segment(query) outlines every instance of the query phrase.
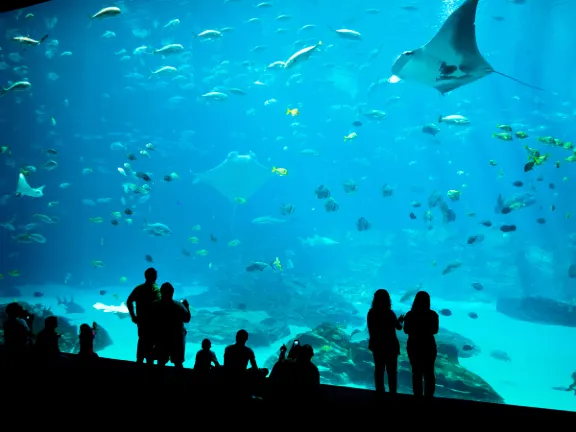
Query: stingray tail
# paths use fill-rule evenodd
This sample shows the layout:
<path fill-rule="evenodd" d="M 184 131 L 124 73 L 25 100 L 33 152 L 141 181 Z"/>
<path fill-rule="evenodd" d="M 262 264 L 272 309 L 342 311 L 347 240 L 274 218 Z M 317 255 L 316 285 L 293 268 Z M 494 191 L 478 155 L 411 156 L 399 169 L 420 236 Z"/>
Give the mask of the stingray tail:
<path fill-rule="evenodd" d="M 493 72 L 499 75 L 503 76 L 521 84 L 527 87 L 542 91 L 544 91 L 545 90 L 541 88 L 527 83 L 508 75 L 494 70 Z"/>

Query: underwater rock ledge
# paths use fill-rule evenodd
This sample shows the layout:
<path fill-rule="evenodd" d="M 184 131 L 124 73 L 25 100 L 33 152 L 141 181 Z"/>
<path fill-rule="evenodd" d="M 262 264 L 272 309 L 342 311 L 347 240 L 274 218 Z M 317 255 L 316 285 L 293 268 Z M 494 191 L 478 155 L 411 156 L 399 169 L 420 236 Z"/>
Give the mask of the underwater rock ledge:
<path fill-rule="evenodd" d="M 319 367 L 322 383 L 343 386 L 349 386 L 353 385 L 373 388 L 374 378 L 374 366 L 372 353 L 368 349 L 368 345 L 365 341 L 358 343 L 350 342 L 350 336 L 339 326 L 327 323 L 319 326 L 313 330 L 299 335 L 294 338 L 299 340 L 301 344 L 310 344 L 314 349 L 315 355 L 312 361 Z M 457 356 L 443 353 L 439 351 L 435 368 L 436 376 L 436 396 L 493 403 L 504 403 L 504 399 L 482 378 L 458 364 Z M 398 360 L 398 392 L 412 394 L 412 377 L 409 359 L 403 347 Z M 277 360 L 277 356 L 272 356 L 267 361 L 265 366 L 271 368 Z M 292 340 L 286 344 L 291 347 Z M 458 352 L 455 346 L 453 352 Z"/>

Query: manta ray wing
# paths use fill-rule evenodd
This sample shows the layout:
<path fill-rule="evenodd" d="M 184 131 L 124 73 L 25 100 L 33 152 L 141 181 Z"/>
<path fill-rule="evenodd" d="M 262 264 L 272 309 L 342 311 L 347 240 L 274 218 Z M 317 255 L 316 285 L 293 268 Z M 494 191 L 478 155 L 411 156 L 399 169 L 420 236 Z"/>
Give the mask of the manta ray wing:
<path fill-rule="evenodd" d="M 458 9 L 451 14 L 431 41 L 423 47 L 424 53 L 434 59 L 437 67 L 435 80 L 435 86 L 442 94 L 477 80 L 495 71 L 480 52 L 477 45 L 475 23 L 478 0 L 466 0 Z"/>
<path fill-rule="evenodd" d="M 21 173 L 20 172 L 17 187 L 16 194 L 22 196 L 32 196 L 33 194 L 33 190 L 29 185 L 27 181 L 25 176 Z"/>
<path fill-rule="evenodd" d="M 493 69 L 480 53 L 476 42 L 475 25 L 476 11 L 478 0 L 467 0 L 449 16 L 435 36 L 425 45 L 415 50 L 403 53 L 397 60 L 391 70 L 397 77 L 410 81 L 415 81 L 436 89 L 443 94 L 479 79 L 491 73 Z"/>
<path fill-rule="evenodd" d="M 216 167 L 198 176 L 198 180 L 211 186 L 221 194 L 232 202 L 237 198 L 248 199 L 270 179 L 274 174 L 267 168 L 260 164 L 253 153 L 246 155 L 239 155 L 238 152 L 232 152 L 227 156 L 226 160 Z"/>
<path fill-rule="evenodd" d="M 465 0 L 447 19 L 434 37 L 425 45 L 415 50 L 406 52 L 400 55 L 392 67 L 393 76 L 389 81 L 393 83 L 397 82 L 401 79 L 418 82 L 436 89 L 443 94 L 473 82 L 491 73 L 496 73 L 511 79 L 521 84 L 539 90 L 543 90 L 495 70 L 481 54 L 477 45 L 475 27 L 476 12 L 479 0 Z"/>

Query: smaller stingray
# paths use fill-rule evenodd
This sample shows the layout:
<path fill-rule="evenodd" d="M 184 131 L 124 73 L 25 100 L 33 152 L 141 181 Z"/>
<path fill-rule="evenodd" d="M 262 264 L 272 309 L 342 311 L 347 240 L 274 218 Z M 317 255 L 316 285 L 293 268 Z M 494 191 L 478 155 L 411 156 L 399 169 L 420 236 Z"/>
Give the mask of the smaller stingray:
<path fill-rule="evenodd" d="M 37 188 L 32 188 L 28 183 L 26 177 L 20 172 L 16 192 L 16 196 L 43 197 L 43 188 L 46 186 L 41 186 Z"/>
<path fill-rule="evenodd" d="M 499 74 L 529 87 L 539 90 L 543 90 L 495 70 L 481 54 L 477 45 L 475 29 L 476 10 L 479 0 L 465 0 L 447 19 L 438 32 L 428 43 L 417 49 L 405 52 L 400 55 L 392 66 L 392 75 L 389 79 L 389 83 L 398 83 L 401 79 L 417 82 L 436 89 L 442 94 L 446 93 L 482 78 L 492 73 Z"/>
<path fill-rule="evenodd" d="M 256 159 L 256 155 L 252 152 L 246 155 L 240 155 L 236 150 L 229 153 L 225 161 L 214 168 L 197 176 L 193 183 L 203 182 L 211 186 L 230 201 L 235 203 L 237 198 L 248 199 L 270 179 L 275 176 L 271 170 L 260 164 Z"/>

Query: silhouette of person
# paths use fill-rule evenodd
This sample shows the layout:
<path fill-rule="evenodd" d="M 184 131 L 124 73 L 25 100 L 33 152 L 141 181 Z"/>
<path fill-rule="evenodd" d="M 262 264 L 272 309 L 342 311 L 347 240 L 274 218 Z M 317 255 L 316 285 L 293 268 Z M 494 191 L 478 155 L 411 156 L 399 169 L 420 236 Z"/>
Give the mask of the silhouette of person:
<path fill-rule="evenodd" d="M 420 396 L 433 397 L 435 390 L 435 377 L 434 366 L 437 354 L 437 348 L 434 335 L 438 333 L 439 329 L 439 317 L 437 313 L 430 309 L 430 297 L 428 293 L 424 291 L 419 291 L 415 296 L 411 310 L 406 314 L 404 322 L 404 332 L 408 335 L 407 350 L 412 369 L 413 392 L 415 396 Z"/>
<path fill-rule="evenodd" d="M 97 326 L 95 322 L 91 326 L 87 324 L 83 324 L 80 326 L 79 339 L 79 343 L 80 347 L 79 352 L 79 357 L 84 360 L 98 358 L 98 354 L 94 352 L 94 341 L 96 334 L 97 330 Z"/>
<path fill-rule="evenodd" d="M 228 378 L 235 384 L 239 384 L 244 396 L 250 396 L 261 391 L 262 384 L 265 378 L 268 373 L 268 369 L 259 369 L 252 349 L 246 346 L 249 336 L 247 331 L 242 329 L 237 332 L 235 344 L 226 347 L 224 355 L 224 370 Z M 252 367 L 247 370 L 248 364 Z"/>
<path fill-rule="evenodd" d="M 162 284 L 160 289 L 161 299 L 155 302 L 153 305 L 152 313 L 154 318 L 155 336 L 155 348 L 158 365 L 165 366 L 169 360 L 178 368 L 183 368 L 183 364 L 185 359 L 185 342 L 186 332 L 184 324 L 190 322 L 191 316 L 189 308 L 189 304 L 187 300 L 177 301 L 173 300 L 174 288 L 169 282 Z"/>
<path fill-rule="evenodd" d="M 145 282 L 135 287 L 129 296 L 126 303 L 128 310 L 133 322 L 138 325 L 138 334 L 137 363 L 143 363 L 145 359 L 147 363 L 154 363 L 153 355 L 154 347 L 154 322 L 151 310 L 154 302 L 160 300 L 160 292 L 156 284 L 157 276 L 157 271 L 153 268 L 149 268 L 144 272 Z M 136 304 L 136 311 L 133 309 Z"/>
<path fill-rule="evenodd" d="M 295 340 L 291 348 L 287 358 L 285 358 L 287 348 L 283 345 L 280 351 L 279 360 L 274 366 L 270 374 L 271 392 L 271 396 L 279 400 L 293 401 L 294 400 L 302 401 L 315 399 L 318 395 L 320 387 L 320 374 L 317 366 L 313 364 L 311 360 L 314 355 L 313 347 L 308 344 L 304 345 L 300 345 L 298 340 Z"/>
<path fill-rule="evenodd" d="M 258 369 L 254 353 L 252 349 L 246 346 L 249 336 L 247 331 L 242 329 L 237 332 L 236 337 L 236 343 L 227 347 L 226 347 L 224 355 L 224 368 L 231 372 L 241 372 L 246 371 L 249 363 L 254 370 Z"/>
<path fill-rule="evenodd" d="M 367 323 L 369 335 L 369 349 L 373 353 L 375 368 L 374 372 L 375 388 L 377 392 L 385 393 L 384 378 L 384 373 L 387 371 L 389 391 L 392 395 L 397 393 L 397 377 L 398 357 L 400 353 L 400 345 L 396 334 L 396 330 L 402 330 L 403 314 L 399 319 L 391 308 L 391 300 L 388 291 L 384 289 L 379 289 L 374 294 L 372 305 L 367 316 Z"/>
<path fill-rule="evenodd" d="M 30 314 L 16 301 L 7 305 L 5 311 L 7 318 L 3 326 L 4 332 L 4 343 L 6 353 L 13 357 L 19 357 L 28 353 L 30 349 L 32 334 L 31 328 L 33 324 L 34 316 Z"/>
<path fill-rule="evenodd" d="M 211 341 L 208 339 L 204 339 L 202 342 L 202 349 L 197 352 L 195 359 L 194 370 L 203 373 L 209 372 L 212 368 L 214 363 L 214 367 L 219 367 L 220 365 L 217 359 L 216 355 L 211 349 Z"/>
<path fill-rule="evenodd" d="M 53 361 L 58 359 L 61 353 L 59 347 L 59 340 L 61 336 L 57 331 L 58 324 L 58 320 L 56 316 L 50 316 L 45 319 L 45 327 L 37 334 L 36 339 L 35 348 L 38 355 L 42 357 L 43 360 L 49 360 Z"/>

